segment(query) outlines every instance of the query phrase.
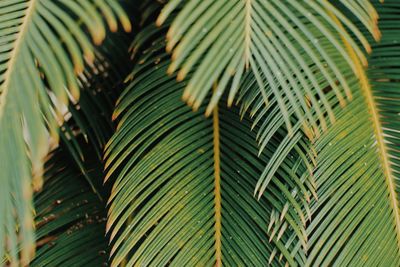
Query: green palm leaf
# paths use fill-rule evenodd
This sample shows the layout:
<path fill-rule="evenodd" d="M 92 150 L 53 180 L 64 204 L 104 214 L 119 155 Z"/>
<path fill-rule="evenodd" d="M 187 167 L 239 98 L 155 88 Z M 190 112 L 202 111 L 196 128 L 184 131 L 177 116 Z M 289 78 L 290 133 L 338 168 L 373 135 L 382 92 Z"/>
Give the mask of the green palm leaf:
<path fill-rule="evenodd" d="M 104 203 L 100 202 L 97 196 L 91 189 L 82 176 L 81 172 L 75 168 L 74 163 L 61 148 L 53 152 L 46 164 L 46 170 L 44 176 L 44 184 L 43 191 L 36 194 L 34 200 L 36 211 L 36 225 L 37 251 L 35 259 L 31 262 L 31 266 L 83 266 L 90 264 L 93 266 L 99 266 L 107 261 L 107 244 L 104 231 L 105 227 L 105 216 Z M 90 173 L 91 177 L 95 177 L 100 181 L 102 178 L 101 169 L 93 164 Z"/>
<path fill-rule="evenodd" d="M 307 229 L 309 240 L 308 245 L 310 249 L 308 260 L 308 266 L 336 264 L 340 266 L 378 266 L 378 261 L 385 260 L 380 263 L 384 266 L 399 266 L 399 249 L 397 242 L 398 230 L 396 224 L 397 209 L 393 207 L 392 190 L 387 182 L 387 178 L 379 156 L 377 143 L 364 100 L 361 95 L 355 95 L 355 99 L 338 118 L 337 123 L 332 127 L 331 132 L 322 138 L 316 145 L 320 157 L 315 175 L 318 191 L 319 200 L 312 204 L 312 220 Z"/>
<path fill-rule="evenodd" d="M 297 154 L 303 160 L 302 164 L 312 171 L 315 156 L 312 145 L 307 139 L 313 140 L 326 130 L 328 124 L 335 121 L 334 105 L 344 106 L 357 88 L 357 84 L 350 84 L 347 80 L 350 76 L 364 73 L 363 67 L 356 64 L 356 60 L 366 65 L 367 61 L 360 44 L 370 53 L 370 47 L 366 37 L 354 23 L 343 15 L 344 11 L 352 14 L 377 40 L 381 36 L 376 26 L 377 14 L 370 2 L 337 1 L 334 5 L 327 1 L 288 1 L 288 2 L 260 0 L 236 1 L 169 1 L 157 21 L 161 23 L 177 8 L 181 9 L 172 24 L 167 35 L 168 40 L 167 51 L 173 50 L 170 73 L 179 69 L 178 80 L 193 72 L 185 88 L 184 99 L 196 109 L 208 94 L 213 83 L 219 83 L 206 110 L 208 115 L 224 92 L 229 88 L 228 105 L 232 104 L 237 94 L 237 101 L 242 103 L 242 114 L 249 111 L 255 119 L 253 127 L 257 126 L 261 154 L 273 137 L 281 140 L 279 148 L 266 167 L 256 186 L 256 193 L 260 198 L 282 161 L 291 154 Z M 355 56 L 346 48 L 346 42 L 353 49 Z M 333 96 L 338 101 L 330 101 Z M 332 90 L 334 95 L 327 95 Z M 307 190 L 314 191 L 311 186 Z"/>
<path fill-rule="evenodd" d="M 307 228 L 309 252 L 306 264 L 308 266 L 332 265 L 343 266 L 400 266 L 400 232 L 399 195 L 398 191 L 400 175 L 398 166 L 399 150 L 398 116 L 400 109 L 400 99 L 396 82 L 399 74 L 398 53 L 398 39 L 400 35 L 400 23 L 394 15 L 400 8 L 398 1 L 388 1 L 385 5 L 377 7 L 381 18 L 382 42 L 373 46 L 373 52 L 370 58 L 370 69 L 368 73 L 371 81 L 371 85 L 366 76 L 362 76 L 362 87 L 354 96 L 354 101 L 346 108 L 337 110 L 338 120 L 323 137 L 314 144 L 318 152 L 317 167 L 314 176 L 317 184 L 319 200 L 312 203 L 311 207 L 313 219 Z M 355 77 L 352 82 L 357 83 Z"/>
<path fill-rule="evenodd" d="M 102 151 L 106 141 L 114 130 L 114 125 L 111 120 L 112 106 L 121 83 L 127 74 L 124 68 L 128 63 L 127 34 L 115 33 L 109 35 L 103 44 L 95 49 L 96 58 L 91 66 L 87 66 L 83 73 L 79 75 L 79 83 L 81 95 L 78 103 L 70 103 L 68 109 L 71 114 L 65 115 L 67 119 L 61 128 L 61 139 L 60 146 L 57 150 L 52 152 L 46 164 L 46 172 L 44 176 L 44 189 L 35 195 L 34 201 L 36 212 L 36 244 L 37 250 L 35 258 L 31 263 L 32 266 L 99 266 L 108 262 L 108 248 L 105 233 L 106 214 L 103 199 L 107 199 L 109 195 L 109 188 L 102 185 L 103 177 Z"/>
<path fill-rule="evenodd" d="M 42 162 L 48 151 L 48 130 L 53 141 L 57 141 L 57 126 L 62 120 L 61 106 L 67 104 L 69 98 L 75 100 L 79 97 L 78 85 L 76 75 L 83 71 L 85 59 L 90 63 L 94 58 L 93 49 L 83 29 L 88 30 L 97 45 L 103 40 L 106 32 L 101 14 L 103 14 L 112 30 L 117 30 L 117 16 L 126 30 L 130 29 L 130 24 L 117 2 L 112 0 L 81 1 L 17 0 L 7 0 L 0 3 L 0 32 L 2 39 L 0 46 L 1 64 L 0 85 L 0 129 L 2 129 L 0 139 L 0 161 L 2 186 L 0 201 L 1 222 L 0 233 L 0 259 L 6 251 L 12 264 L 16 264 L 18 257 L 18 243 L 21 242 L 21 264 L 26 266 L 33 254 L 33 228 L 31 200 L 31 178 L 33 173 L 33 189 L 41 188 Z"/>
<path fill-rule="evenodd" d="M 67 119 L 60 129 L 60 136 L 67 150 L 72 156 L 94 192 L 100 191 L 103 186 L 101 181 L 93 182 L 85 166 L 86 159 L 93 157 L 92 152 L 96 155 L 100 162 L 102 159 L 104 146 L 115 130 L 115 126 L 111 119 L 115 102 L 124 80 L 128 73 L 125 66 L 129 64 L 129 56 L 128 49 L 130 40 L 126 34 L 118 33 L 108 34 L 109 36 L 102 45 L 95 49 L 95 60 L 90 66 L 86 66 L 84 72 L 79 75 L 80 98 L 78 103 L 70 103 L 68 107 L 68 112 L 63 117 Z M 82 143 L 90 144 L 90 150 L 86 146 L 82 148 Z M 100 194 L 97 195 L 101 198 Z"/>
<path fill-rule="evenodd" d="M 258 201 L 253 196 L 254 185 L 279 142 L 276 138 L 259 160 L 254 135 L 250 131 L 250 126 L 247 120 L 242 124 L 239 120 L 238 112 L 230 113 L 226 108 L 214 109 L 212 120 L 204 118 L 201 112 L 194 112 L 178 99 L 185 84 L 175 82 L 175 78 L 165 75 L 169 64 L 168 55 L 163 52 L 165 45 L 162 36 L 163 29 L 158 30 L 153 26 L 149 26 L 138 35 L 133 47 L 137 53 L 139 65 L 133 71 L 131 81 L 119 100 L 115 114 L 120 120 L 117 132 L 112 138 L 106 149 L 108 179 L 114 176 L 115 180 L 111 195 L 108 227 L 114 244 L 111 252 L 113 265 L 124 263 L 128 265 L 174 265 L 197 264 L 204 265 L 224 262 L 228 265 L 243 265 L 249 264 L 264 265 L 273 260 L 278 266 L 280 257 L 293 264 L 305 261 L 305 255 L 301 253 L 292 258 L 289 252 L 299 239 L 305 246 L 306 240 L 304 229 L 306 217 L 303 205 L 299 205 L 298 184 L 285 181 L 297 177 L 306 170 L 294 157 L 289 157 L 281 164 L 265 195 Z M 268 231 L 268 220 L 272 216 L 275 220 L 274 230 Z M 288 202 L 296 207 L 289 209 L 285 207 Z M 153 44 L 151 49 L 141 50 L 149 44 Z"/>
<path fill-rule="evenodd" d="M 131 1 L 137 28 L 141 29 L 132 44 L 133 71 L 129 69 L 128 39 L 110 38 L 100 48 L 93 48 L 90 38 L 96 45 L 103 41 L 108 29 L 115 32 L 120 23 L 127 31 L 131 27 L 122 7 L 114 0 L 1 0 L 0 6 L 0 263 L 7 266 L 52 266 L 101 265 L 110 260 L 112 266 L 264 266 L 400 266 L 400 215 L 399 211 L 400 143 L 399 44 L 400 40 L 399 1 L 340 0 L 336 1 L 205 0 Z M 130 73 L 113 114 L 118 126 L 110 120 L 120 83 Z M 54 149 L 43 165 L 47 152 Z M 103 186 L 103 167 L 106 182 Z M 108 204 L 107 224 L 105 208 Z"/>
<path fill-rule="evenodd" d="M 230 87 L 228 103 L 232 103 L 239 88 L 238 84 L 247 70 L 251 70 L 258 86 L 252 89 L 253 93 L 260 93 L 265 103 L 269 103 L 270 94 L 274 97 L 283 115 L 284 122 L 290 132 L 292 127 L 289 110 L 293 109 L 296 117 L 301 123 L 310 124 L 315 128 L 317 119 L 325 126 L 325 115 L 320 109 L 324 107 L 332 120 L 333 118 L 332 110 L 319 82 L 323 78 L 335 92 L 341 104 L 344 105 L 346 98 L 351 100 L 351 92 L 339 64 L 345 62 L 345 67 L 351 69 L 358 75 L 358 71 L 340 39 L 340 34 L 351 45 L 360 60 L 366 65 L 366 59 L 360 47 L 345 29 L 337 27 L 337 19 L 345 24 L 367 51 L 371 51 L 365 36 L 343 15 L 341 11 L 329 2 L 324 0 L 314 1 L 289 1 L 285 3 L 278 1 L 260 0 L 232 1 L 228 0 L 222 1 L 175 0 L 168 3 L 158 19 L 159 24 L 163 23 L 174 9 L 182 8 L 169 29 L 167 51 L 174 51 L 172 64 L 169 71 L 173 72 L 179 69 L 178 79 L 182 80 L 193 69 L 194 73 L 185 89 L 184 98 L 194 109 L 198 108 L 211 89 L 212 83 L 219 81 L 218 86 L 210 102 L 206 114 L 210 114 L 225 89 Z M 377 15 L 369 1 L 356 2 L 344 0 L 340 2 L 358 17 L 377 39 L 379 32 L 376 25 Z M 313 116 L 303 98 L 309 98 L 317 114 Z M 332 51 L 338 52 L 338 59 L 333 56 Z M 321 45 L 326 39 L 330 43 Z M 370 12 L 367 16 L 365 9 Z M 233 80 L 231 87 L 228 83 Z"/>
<path fill-rule="evenodd" d="M 397 266 L 399 262 L 397 239 L 398 204 L 397 200 L 398 160 L 396 121 L 394 116 L 398 116 L 398 108 L 396 90 L 393 86 L 397 76 L 393 69 L 396 64 L 381 58 L 396 46 L 397 31 L 390 16 L 397 6 L 392 2 L 382 8 L 383 43 L 373 47 L 381 52 L 372 53 L 370 77 L 377 77 L 372 90 L 353 47 L 344 39 L 344 48 L 355 65 L 356 75 L 353 68 L 346 67 L 346 62 L 338 64 L 355 100 L 343 109 L 333 88 L 325 90 L 325 96 L 338 120 L 322 137 L 314 139 L 314 146 L 317 152 L 317 168 L 311 178 L 308 170 L 300 179 L 304 181 L 314 178 L 316 182 L 318 200 L 313 200 L 311 207 L 312 220 L 303 236 L 295 233 L 301 230 L 301 219 L 290 224 L 290 215 L 272 233 L 280 232 L 284 237 L 280 239 L 286 246 L 287 251 L 278 246 L 279 253 L 286 258 L 288 251 L 294 257 L 288 264 L 314 266 L 337 264 L 341 266 L 375 266 L 381 264 L 385 266 Z M 115 242 L 112 254 L 116 264 L 127 258 L 128 265 L 144 263 L 163 263 L 159 258 L 169 255 L 173 260 L 164 262 L 182 264 L 186 262 L 174 261 L 176 256 L 180 261 L 181 247 L 162 252 L 166 243 L 158 242 L 157 229 L 173 232 L 164 235 L 170 238 L 179 234 L 169 229 L 168 216 L 170 208 L 159 204 L 159 191 L 176 176 L 164 174 L 180 170 L 170 170 L 169 165 L 174 166 L 175 154 L 159 158 L 159 154 L 171 146 L 179 152 L 181 139 L 171 138 L 164 144 L 161 140 L 173 132 L 164 121 L 171 115 L 172 128 L 177 131 L 180 124 L 172 120 L 173 111 L 179 112 L 177 106 L 171 106 L 171 110 L 160 111 L 169 102 L 167 95 L 161 95 L 158 103 L 150 92 L 152 85 L 165 91 L 174 88 L 163 75 L 157 75 L 153 68 L 165 68 L 163 55 L 152 56 L 145 54 L 141 63 L 145 66 L 134 71 L 135 79 L 123 96 L 116 113 L 121 119 L 119 132 L 112 140 L 106 153 L 109 157 L 110 173 L 118 173 L 111 200 L 109 225 Z M 269 138 L 274 145 L 261 167 L 275 156 L 284 153 L 284 147 L 280 147 L 290 136 L 283 135 L 283 141 L 273 134 Z M 262 206 L 271 208 L 269 215 L 273 224 L 276 215 L 273 204 L 267 201 Z M 243 93 L 251 95 L 251 99 L 262 99 L 250 104 L 260 108 L 263 99 L 250 91 Z M 271 180 L 277 184 L 283 177 L 284 184 L 290 181 L 287 175 L 280 176 Z M 260 109 L 261 116 L 256 118 L 255 127 L 268 115 Z M 268 190 L 263 196 L 277 195 L 270 192 L 275 185 L 269 184 L 263 190 Z M 188 145 L 195 146 L 195 140 L 201 140 L 198 136 L 193 137 L 185 128 L 184 133 L 194 138 Z M 166 133 L 157 134 L 159 129 L 151 124 L 159 122 Z M 299 215 L 305 210 L 296 214 L 294 201 L 287 213 Z M 250 77 L 242 82 L 249 87 L 254 79 Z M 382 85 L 386 72 L 392 80 Z M 329 88 L 329 82 L 325 80 L 320 82 L 323 88 Z M 276 248 L 269 254 L 269 259 L 275 260 Z M 154 113 L 149 110 L 150 105 L 160 108 Z M 218 252 L 216 257 L 210 259 L 211 264 L 218 261 Z M 192 121 L 191 117 L 182 117 L 181 121 Z M 229 257 L 221 249 L 224 262 Z M 279 105 L 274 104 L 273 110 L 281 111 Z M 195 130 L 199 122 L 189 126 Z M 284 204 L 287 196 L 278 199 Z M 331 55 L 339 57 L 338 51 L 334 51 Z M 233 142 L 228 146 L 237 148 L 237 144 Z M 211 250 L 218 251 L 218 246 L 212 246 Z M 158 177 L 165 177 L 158 185 Z M 339 28 L 343 25 L 334 18 Z M 174 198 L 166 194 L 167 201 Z M 221 130 L 220 140 L 225 140 Z M 182 133 L 182 139 L 190 138 Z M 281 133 L 279 128 L 272 133 Z M 265 123 L 267 129 L 271 129 L 269 124 Z M 282 205 L 278 210 L 286 210 Z M 156 34 L 149 30 L 147 34 Z M 180 86 L 186 87 L 186 81 Z M 299 146 L 302 150 L 308 146 Z M 245 154 L 239 149 L 239 155 Z M 242 127 L 230 122 L 235 127 Z M 199 110 L 204 111 L 204 105 Z M 224 155 L 221 145 L 221 155 Z M 229 128 L 228 132 L 235 132 Z M 153 51 L 158 49 L 157 44 Z M 214 244 L 218 243 L 215 237 Z M 215 108 L 213 112 L 215 121 Z M 167 242 L 172 240 L 162 239 Z"/>

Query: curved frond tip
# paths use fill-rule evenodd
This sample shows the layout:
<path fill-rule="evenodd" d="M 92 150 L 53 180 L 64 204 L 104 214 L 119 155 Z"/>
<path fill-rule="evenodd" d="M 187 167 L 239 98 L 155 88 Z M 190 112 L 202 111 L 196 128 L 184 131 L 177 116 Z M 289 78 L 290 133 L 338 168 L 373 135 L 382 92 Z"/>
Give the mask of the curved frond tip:
<path fill-rule="evenodd" d="M 289 1 L 285 2 L 265 0 L 226 0 L 222 1 L 174 0 L 167 3 L 156 22 L 161 26 L 174 10 L 180 9 L 168 32 L 167 51 L 173 51 L 169 74 L 178 71 L 178 80 L 182 80 L 190 72 L 194 72 L 185 88 L 183 99 L 196 110 L 207 96 L 215 82 L 220 81 L 205 112 L 209 116 L 225 90 L 229 90 L 228 104 L 232 104 L 239 89 L 237 81 L 241 80 L 249 70 L 255 74 L 257 85 L 251 89 L 260 92 L 266 105 L 270 102 L 268 95 L 272 93 L 283 115 L 284 123 L 290 132 L 292 127 L 289 110 L 294 108 L 295 117 L 311 128 L 318 120 L 323 126 L 326 118 L 333 119 L 332 108 L 326 99 L 325 90 L 318 83 L 321 76 L 328 82 L 342 106 L 351 98 L 351 91 L 345 77 L 346 68 L 352 69 L 354 74 L 359 73 L 354 62 L 338 36 L 342 36 L 355 52 L 357 57 L 365 66 L 367 62 L 364 51 L 369 53 L 371 49 L 367 39 L 360 29 L 343 14 L 342 7 L 357 17 L 376 39 L 380 38 L 379 30 L 377 26 L 377 13 L 369 1 L 358 2 L 343 0 L 337 5 L 325 0 L 311 1 Z M 315 115 L 310 114 L 309 107 L 301 100 L 307 96 L 312 102 L 312 108 L 317 111 Z M 345 25 L 346 29 L 337 26 L 336 19 Z M 315 65 L 315 70 L 311 71 L 311 65 Z M 326 116 L 320 109 L 326 109 Z"/>

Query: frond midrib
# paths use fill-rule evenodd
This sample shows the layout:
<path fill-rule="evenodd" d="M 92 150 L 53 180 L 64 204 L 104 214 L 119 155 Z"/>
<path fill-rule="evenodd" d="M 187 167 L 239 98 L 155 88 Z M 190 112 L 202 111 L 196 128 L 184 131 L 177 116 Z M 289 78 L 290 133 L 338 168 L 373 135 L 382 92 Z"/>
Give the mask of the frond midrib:
<path fill-rule="evenodd" d="M 379 111 L 372 90 L 369 80 L 361 63 L 354 50 L 348 42 L 343 37 L 344 44 L 356 66 L 358 77 L 360 81 L 360 86 L 366 102 L 371 120 L 375 138 L 378 147 L 377 152 L 381 161 L 383 174 L 385 178 L 389 193 L 390 205 L 393 210 L 396 228 L 397 244 L 400 250 L 400 220 L 399 207 L 396 190 L 395 180 L 392 165 L 389 159 L 390 156 L 385 141 L 382 124 L 380 118 Z M 343 27 L 340 21 L 336 20 L 338 27 Z"/>
<path fill-rule="evenodd" d="M 252 30 L 251 28 L 252 14 L 251 16 L 252 10 L 252 0 L 246 0 L 245 6 L 246 10 L 245 21 L 245 37 L 244 42 L 245 40 L 245 60 L 246 68 L 249 68 L 250 63 L 251 51 L 250 53 L 251 41 L 251 34 Z"/>
<path fill-rule="evenodd" d="M 11 77 L 13 75 L 20 50 L 27 32 L 29 25 L 29 23 L 34 13 L 35 7 L 38 0 L 30 0 L 27 8 L 26 9 L 26 13 L 23 19 L 18 36 L 14 43 L 14 49 L 10 53 L 10 59 L 9 59 L 4 77 L 4 82 L 2 86 L 2 93 L 0 96 L 0 119 L 2 118 L 7 101 L 7 97 L 10 89 Z"/>
<path fill-rule="evenodd" d="M 220 159 L 220 139 L 219 122 L 218 105 L 214 108 L 213 115 L 213 139 L 214 161 L 214 195 L 215 225 L 214 223 L 215 233 L 215 246 L 216 266 L 218 267 L 222 266 L 222 232 L 221 234 L 222 224 L 221 222 L 222 214 L 221 212 L 222 208 L 221 198 L 222 200 L 221 191 L 221 182 Z"/>
<path fill-rule="evenodd" d="M 388 188 L 389 192 L 389 196 L 391 204 L 394 214 L 396 226 L 397 240 L 398 246 L 400 249 L 400 216 L 399 211 L 398 200 L 396 196 L 396 186 L 394 182 L 395 178 L 393 174 L 392 164 L 390 163 L 388 150 L 385 141 L 382 124 L 379 117 L 379 113 L 376 102 L 372 93 L 372 89 L 367 77 L 366 78 L 365 72 L 362 72 L 360 77 L 362 88 L 371 118 L 378 147 L 378 151 L 380 159 L 381 159 L 382 167 Z M 360 64 L 359 62 L 356 63 Z"/>

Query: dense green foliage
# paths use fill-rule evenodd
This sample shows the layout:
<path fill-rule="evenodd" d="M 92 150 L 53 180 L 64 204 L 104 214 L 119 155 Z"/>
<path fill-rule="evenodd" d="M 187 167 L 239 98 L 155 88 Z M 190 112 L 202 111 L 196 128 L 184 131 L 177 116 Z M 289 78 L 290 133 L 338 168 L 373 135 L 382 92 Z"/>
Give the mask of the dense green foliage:
<path fill-rule="evenodd" d="M 400 266 L 400 116 L 400 0 L 318 0 L 312 1 L 284 0 L 1 0 L 0 8 L 0 263 L 5 266 L 229 266 Z"/>

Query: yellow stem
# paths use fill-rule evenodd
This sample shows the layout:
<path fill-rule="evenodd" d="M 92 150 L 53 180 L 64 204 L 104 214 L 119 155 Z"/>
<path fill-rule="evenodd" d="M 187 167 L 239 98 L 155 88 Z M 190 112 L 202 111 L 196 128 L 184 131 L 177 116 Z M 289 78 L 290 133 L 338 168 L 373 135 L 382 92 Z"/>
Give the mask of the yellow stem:
<path fill-rule="evenodd" d="M 244 58 L 245 56 L 245 62 L 246 68 L 249 68 L 250 60 L 250 56 L 251 34 L 251 30 L 252 32 L 251 25 L 251 18 L 252 4 L 252 0 L 246 0 L 245 7 L 245 13 L 246 11 L 245 18 L 245 41 L 244 39 L 245 47 L 245 53 Z"/>
<path fill-rule="evenodd" d="M 220 143 L 219 122 L 218 105 L 215 106 L 213 113 L 213 133 L 214 155 L 214 167 L 215 185 L 214 194 L 215 216 L 215 250 L 216 262 L 215 266 L 219 267 L 222 266 L 222 262 L 221 239 L 222 236 L 221 231 L 221 211 L 222 207 L 221 202 L 221 194 L 220 159 Z"/>
<path fill-rule="evenodd" d="M 4 77 L 4 82 L 0 91 L 1 92 L 0 99 L 0 120 L 7 119 L 3 117 L 5 112 L 7 108 L 15 108 L 11 106 L 7 106 L 7 97 L 9 96 L 11 84 L 11 77 L 16 69 L 17 61 L 20 54 L 20 50 L 23 44 L 24 38 L 26 34 L 35 6 L 37 0 L 31 0 L 26 10 L 25 16 L 21 25 L 19 33 L 17 38 L 14 43 L 14 49 L 10 53 L 10 58 L 7 64 L 7 68 Z M 20 259 L 20 266 L 27 266 L 35 254 L 35 244 L 32 242 L 27 242 L 27 244 L 21 248 Z M 28 216 L 24 227 L 31 227 L 32 222 L 32 218 Z M 18 263 L 10 262 L 11 266 Z"/>
<path fill-rule="evenodd" d="M 367 76 L 359 58 L 350 44 L 343 38 L 342 38 L 351 58 L 354 62 L 358 73 L 357 74 L 360 80 L 361 89 L 365 98 L 371 118 L 380 158 L 383 172 L 385 177 L 389 192 L 390 203 L 394 213 L 394 218 L 396 226 L 397 240 L 398 246 L 400 249 L 400 218 L 398 202 L 396 191 L 395 178 L 393 174 L 392 163 L 390 162 L 388 150 L 385 141 L 382 124 L 380 120 L 379 111 L 373 95 L 372 89 Z M 332 14 L 330 14 L 338 26 L 344 29 L 340 21 Z"/>
<path fill-rule="evenodd" d="M 26 14 L 23 22 L 20 27 L 20 31 L 16 40 L 14 44 L 14 49 L 11 51 L 10 58 L 7 69 L 4 76 L 4 82 L 2 86 L 1 94 L 0 99 L 0 120 L 2 116 L 5 108 L 6 100 L 9 90 L 11 80 L 11 76 L 15 68 L 16 62 L 19 55 L 20 50 L 30 21 L 33 14 L 34 8 L 37 0 L 31 0 L 27 9 L 26 10 Z"/>

